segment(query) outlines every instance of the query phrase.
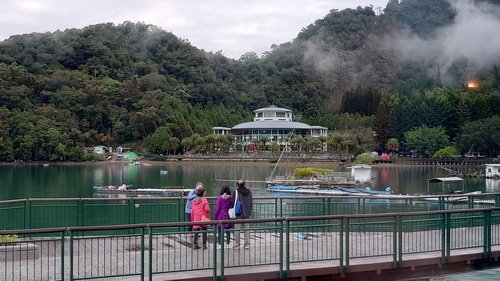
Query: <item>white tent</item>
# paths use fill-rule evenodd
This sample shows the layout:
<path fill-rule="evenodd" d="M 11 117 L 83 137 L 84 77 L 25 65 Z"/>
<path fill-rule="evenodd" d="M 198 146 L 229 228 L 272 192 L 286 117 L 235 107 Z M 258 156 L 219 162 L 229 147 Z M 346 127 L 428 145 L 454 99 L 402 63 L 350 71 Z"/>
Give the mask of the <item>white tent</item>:
<path fill-rule="evenodd" d="M 445 190 L 445 185 L 448 184 L 448 185 L 452 183 L 461 183 L 462 187 L 462 191 L 464 188 L 464 181 L 462 178 L 458 177 L 440 177 L 436 178 L 432 178 L 428 179 L 428 192 L 430 192 L 430 184 L 433 183 L 441 183 L 441 191 L 444 192 Z"/>
<path fill-rule="evenodd" d="M 351 176 L 355 182 L 356 181 L 363 182 L 367 182 L 371 181 L 371 166 L 367 165 L 357 165 L 349 167 L 346 168 L 351 169 Z"/>

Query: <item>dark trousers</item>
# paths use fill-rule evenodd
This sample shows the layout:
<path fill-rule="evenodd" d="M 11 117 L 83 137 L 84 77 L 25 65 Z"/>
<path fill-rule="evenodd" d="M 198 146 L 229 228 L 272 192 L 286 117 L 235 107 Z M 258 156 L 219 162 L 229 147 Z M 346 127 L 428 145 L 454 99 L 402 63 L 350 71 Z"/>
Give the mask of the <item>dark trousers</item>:
<path fill-rule="evenodd" d="M 185 213 L 185 220 L 186 222 L 190 222 L 191 220 L 191 213 Z M 191 230 L 192 232 L 192 225 L 188 225 L 186 230 L 190 232 Z"/>
<path fill-rule="evenodd" d="M 223 227 L 219 226 L 218 227 L 218 234 L 217 232 L 218 238 L 218 244 L 221 245 L 222 245 L 223 235 L 224 230 L 225 230 L 226 237 L 225 242 L 227 244 L 231 243 L 230 242 L 231 233 L 229 229 L 225 229 Z"/>
<path fill-rule="evenodd" d="M 207 228 L 205 227 L 203 227 L 199 229 L 194 229 L 195 233 L 194 231 L 193 245 L 198 245 L 198 240 L 199 232 L 202 231 L 202 240 L 203 246 L 206 246 L 207 244 L 207 231 L 206 233 Z"/>

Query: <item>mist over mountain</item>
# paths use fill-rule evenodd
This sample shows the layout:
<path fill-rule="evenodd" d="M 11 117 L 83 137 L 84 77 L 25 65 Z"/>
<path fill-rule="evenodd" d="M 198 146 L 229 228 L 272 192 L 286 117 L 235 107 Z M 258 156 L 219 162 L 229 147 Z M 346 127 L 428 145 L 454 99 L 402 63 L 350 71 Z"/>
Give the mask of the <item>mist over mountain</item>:
<path fill-rule="evenodd" d="M 296 38 L 285 44 L 273 45 L 270 51 L 260 56 L 254 53 L 246 53 L 238 60 L 226 58 L 220 53 L 206 52 L 168 32 L 147 23 L 99 24 L 80 29 L 12 36 L 0 43 L 0 126 L 4 142 L 0 143 L 1 159 L 81 159 L 80 147 L 103 143 L 134 143 L 139 146 L 154 147 L 155 133 L 168 133 L 173 145 L 160 151 L 181 151 L 181 141 L 195 135 L 209 135 L 213 126 L 231 126 L 251 118 L 251 110 L 274 104 L 292 109 L 299 120 L 321 124 L 332 129 L 377 128 L 375 118 L 385 95 L 390 92 L 400 99 L 424 97 L 424 93 L 442 91 L 441 86 L 455 87 L 451 92 L 461 98 L 471 98 L 461 93 L 469 78 L 482 82 L 474 101 L 465 101 L 468 106 L 457 123 L 445 116 L 448 111 L 436 107 L 435 112 L 417 120 L 411 118 L 388 131 L 383 137 L 402 137 L 405 131 L 421 125 L 446 127 L 450 137 L 455 138 L 464 123 L 498 114 L 500 79 L 496 65 L 500 64 L 500 39 L 495 34 L 500 26 L 499 1 L 390 0 L 383 13 L 378 14 L 370 7 L 333 11 L 303 29 Z M 486 105 L 480 110 L 474 109 L 479 100 Z M 427 105 L 440 104 L 434 100 L 426 101 Z M 382 146 L 388 139 L 380 139 Z"/>
<path fill-rule="evenodd" d="M 491 70 L 492 65 L 500 64 L 500 39 L 497 35 L 500 27 L 500 6 L 484 2 L 464 1 L 450 1 L 451 7 L 454 14 L 453 20 L 449 25 L 441 26 L 425 37 L 420 36 L 408 28 L 386 41 L 386 47 L 391 50 L 400 62 L 414 62 L 430 66 L 428 70 L 429 75 L 436 75 L 438 65 L 440 68 L 443 81 L 446 85 L 456 85 L 464 80 L 473 79 L 487 75 Z M 461 70 L 457 71 L 458 66 Z"/>

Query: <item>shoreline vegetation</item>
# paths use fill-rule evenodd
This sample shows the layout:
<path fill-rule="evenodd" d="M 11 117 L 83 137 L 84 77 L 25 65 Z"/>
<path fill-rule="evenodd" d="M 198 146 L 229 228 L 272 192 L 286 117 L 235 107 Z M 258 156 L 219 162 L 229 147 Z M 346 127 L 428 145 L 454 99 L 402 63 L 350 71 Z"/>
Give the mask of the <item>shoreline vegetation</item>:
<path fill-rule="evenodd" d="M 24 161 L 0 162 L 0 165 L 8 166 L 13 165 L 110 165 L 120 165 L 129 164 L 153 166 L 161 166 L 170 163 L 188 163 L 193 162 L 216 163 L 228 163 L 235 162 L 256 164 L 254 163 L 274 165 L 278 162 L 278 156 L 274 155 L 237 155 L 225 154 L 223 155 L 177 155 L 165 156 L 164 160 L 150 159 L 145 158 L 132 162 L 128 160 L 105 160 L 83 161 Z M 456 166 L 478 166 L 487 163 L 496 163 L 499 159 L 487 158 L 474 158 L 470 159 L 458 158 L 422 158 L 398 157 L 382 163 L 376 163 L 370 164 L 375 167 L 388 165 L 393 166 L 449 165 Z M 302 155 L 286 156 L 281 159 L 279 165 L 287 166 L 291 165 L 308 164 L 322 166 L 327 165 L 337 167 L 343 167 L 352 165 L 356 165 L 349 156 L 329 155 L 318 155 L 300 154 Z"/>

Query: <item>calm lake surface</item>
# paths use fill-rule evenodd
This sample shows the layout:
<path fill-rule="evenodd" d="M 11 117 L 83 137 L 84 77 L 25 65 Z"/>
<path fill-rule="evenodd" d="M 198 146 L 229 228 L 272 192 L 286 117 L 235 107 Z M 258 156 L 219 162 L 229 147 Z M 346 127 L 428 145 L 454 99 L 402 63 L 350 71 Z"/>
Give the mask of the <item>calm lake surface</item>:
<path fill-rule="evenodd" d="M 208 195 L 217 195 L 221 185 L 235 186 L 235 181 L 239 178 L 247 179 L 249 187 L 253 188 L 255 195 L 270 195 L 264 188 L 264 183 L 250 181 L 262 181 L 272 173 L 275 164 L 264 163 L 216 162 L 176 162 L 154 164 L 150 166 L 107 163 L 85 164 L 51 164 L 45 168 L 43 164 L 23 165 L 0 165 L 0 200 L 28 198 L 81 197 L 93 197 L 93 186 L 113 185 L 126 184 L 136 188 L 158 188 L 168 186 L 182 186 L 189 188 L 199 181 L 203 182 L 207 187 Z M 438 167 L 426 166 L 387 166 L 373 167 L 372 174 L 375 189 L 382 190 L 389 185 L 396 193 L 405 194 L 418 194 L 427 193 L 427 178 L 451 176 L 448 172 Z M 484 192 L 500 191 L 500 185 L 498 181 L 487 180 L 482 179 L 466 179 L 464 186 L 466 192 L 479 190 Z M 333 168 L 326 164 L 319 164 L 305 163 L 298 164 L 282 163 L 276 168 L 275 175 L 292 175 L 294 167 L 312 167 Z M 463 187 L 459 184 L 445 186 L 450 189 L 459 190 Z M 438 192 L 441 186 L 433 185 L 431 191 Z M 335 169 L 341 173 L 345 168 Z M 166 175 L 159 171 L 169 171 Z"/>
<path fill-rule="evenodd" d="M 275 164 L 262 163 L 194 162 L 176 162 L 172 163 L 156 164 L 149 166 L 102 163 L 90 164 L 51 164 L 46 168 L 42 164 L 24 165 L 0 165 L 0 200 L 27 198 L 76 197 L 94 197 L 93 186 L 128 184 L 134 187 L 160 188 L 166 186 L 178 186 L 191 187 L 198 181 L 204 182 L 208 189 L 209 195 L 216 195 L 223 184 L 234 187 L 236 178 L 245 178 L 256 196 L 267 196 L 271 194 L 265 190 L 263 182 L 249 182 L 253 181 L 262 181 L 272 173 Z M 375 189 L 381 190 L 390 185 L 396 193 L 407 194 L 427 193 L 427 179 L 434 177 L 441 177 L 450 176 L 449 172 L 438 167 L 428 166 L 388 166 L 373 167 L 372 173 Z M 482 271 L 436 277 L 430 280 L 494 280 L 498 275 L 500 269 Z M 464 186 L 466 192 L 479 190 L 485 192 L 493 192 L 500 191 L 500 181 L 480 179 L 466 179 Z M 315 167 L 332 168 L 326 164 L 295 164 L 283 163 L 275 170 L 275 175 L 292 175 L 294 167 Z M 462 185 L 456 185 L 449 188 L 462 189 Z M 160 171 L 169 171 L 165 176 Z M 341 172 L 347 169 L 335 169 Z"/>

